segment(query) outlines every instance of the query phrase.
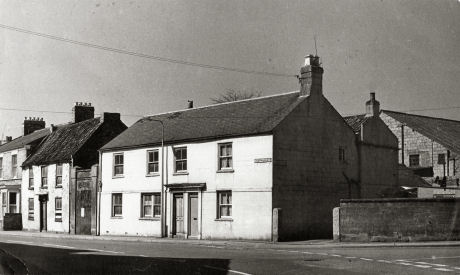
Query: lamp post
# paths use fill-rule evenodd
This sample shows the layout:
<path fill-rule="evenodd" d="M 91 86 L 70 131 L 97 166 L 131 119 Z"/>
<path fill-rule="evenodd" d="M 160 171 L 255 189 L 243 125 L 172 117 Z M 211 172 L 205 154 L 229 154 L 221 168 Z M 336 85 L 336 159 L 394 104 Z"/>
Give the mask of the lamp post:
<path fill-rule="evenodd" d="M 160 195 L 161 203 L 161 212 L 160 216 L 161 224 L 161 237 L 165 237 L 165 226 L 166 206 L 166 201 L 164 189 L 165 183 L 165 172 L 166 174 L 164 155 L 165 157 L 164 150 L 164 123 L 162 120 L 150 119 L 151 121 L 155 121 L 161 123 L 162 128 L 161 149 L 162 153 L 161 162 L 162 171 L 161 172 L 161 197 Z"/>

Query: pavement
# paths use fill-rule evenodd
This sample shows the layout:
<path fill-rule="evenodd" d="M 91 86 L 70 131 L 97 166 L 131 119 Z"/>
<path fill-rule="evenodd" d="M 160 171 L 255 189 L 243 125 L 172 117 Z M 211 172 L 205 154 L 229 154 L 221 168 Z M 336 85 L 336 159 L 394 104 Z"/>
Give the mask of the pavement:
<path fill-rule="evenodd" d="M 65 233 L 26 231 L 0 231 L 0 236 L 16 236 L 44 238 L 54 238 L 78 240 L 101 240 L 106 241 L 129 242 L 160 243 L 185 244 L 190 244 L 194 245 L 198 244 L 234 246 L 274 248 L 302 247 L 317 248 L 342 248 L 365 247 L 437 247 L 460 246 L 460 241 L 436 241 L 414 242 L 339 242 L 331 240 L 311 240 L 303 241 L 281 242 L 276 243 L 267 241 L 245 240 L 207 240 L 189 239 L 165 238 L 141 236 L 129 236 L 107 235 L 100 236 L 88 235 L 74 235 Z"/>

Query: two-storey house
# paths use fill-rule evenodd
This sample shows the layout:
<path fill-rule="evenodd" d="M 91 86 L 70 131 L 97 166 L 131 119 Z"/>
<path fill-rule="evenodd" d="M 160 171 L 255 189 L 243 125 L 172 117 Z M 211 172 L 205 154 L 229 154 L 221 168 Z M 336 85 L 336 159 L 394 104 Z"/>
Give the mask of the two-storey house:
<path fill-rule="evenodd" d="M 99 154 L 97 150 L 120 133 L 126 128 L 118 113 L 105 113 L 100 117 L 94 117 L 94 107 L 89 104 L 77 103 L 73 108 L 74 119 L 72 123 L 57 126 L 51 126 L 51 133 L 40 145 L 36 152 L 28 157 L 23 163 L 22 186 L 22 198 L 23 228 L 27 230 L 66 232 L 78 234 L 94 234 L 96 227 L 96 196 Z"/>
<path fill-rule="evenodd" d="M 21 192 L 22 172 L 21 163 L 32 153 L 33 153 L 38 144 L 50 133 L 49 129 L 44 129 L 46 122 L 39 118 L 25 118 L 23 136 L 13 139 L 7 136 L 6 143 L 0 146 L 0 200 L 1 204 L 0 213 L 0 224 L 3 226 L 4 217 L 6 213 L 21 213 Z"/>
<path fill-rule="evenodd" d="M 355 133 L 323 95 L 322 86 L 323 69 L 317 56 L 307 56 L 299 76 L 300 91 L 176 111 L 144 117 L 102 148 L 101 192 L 99 234 L 167 236 L 171 237 L 233 239 L 293 239 L 322 238 L 332 236 L 332 209 L 339 204 L 341 198 L 360 198 L 358 185 L 351 183 L 360 182 L 359 156 Z M 387 169 L 381 172 L 372 170 L 379 177 L 388 178 L 387 184 L 393 184 L 394 172 Z M 370 197 L 377 193 L 382 186 L 371 186 L 365 191 Z"/>

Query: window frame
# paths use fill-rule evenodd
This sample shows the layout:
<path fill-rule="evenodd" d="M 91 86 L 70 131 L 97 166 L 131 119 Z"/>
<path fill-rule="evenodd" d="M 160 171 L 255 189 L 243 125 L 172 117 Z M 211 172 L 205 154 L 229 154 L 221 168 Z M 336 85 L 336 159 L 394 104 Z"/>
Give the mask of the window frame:
<path fill-rule="evenodd" d="M 17 178 L 18 169 L 17 160 L 18 162 L 17 155 L 18 154 L 12 154 L 11 157 L 11 175 L 13 178 Z"/>
<path fill-rule="evenodd" d="M 233 143 L 231 142 L 226 142 L 224 143 L 218 143 L 218 171 L 232 171 L 233 169 Z M 225 147 L 230 146 L 231 152 L 231 154 L 229 155 L 221 155 L 221 148 L 224 147 L 225 145 Z M 228 159 L 229 160 L 230 166 L 228 167 L 222 167 L 222 162 L 220 162 L 224 159 Z M 226 152 L 228 151 L 226 150 L 225 150 Z"/>
<path fill-rule="evenodd" d="M 28 169 L 29 171 L 28 170 L 29 174 L 28 176 L 29 182 L 29 187 L 27 188 L 32 189 L 34 188 L 34 174 L 33 169 L 32 167 Z"/>
<path fill-rule="evenodd" d="M 157 175 L 159 174 L 160 162 L 159 151 L 158 149 L 154 149 L 152 150 L 147 150 L 146 155 L 146 175 Z M 149 171 L 149 168 L 150 164 L 156 165 L 156 171 Z M 154 154 L 153 155 L 152 159 L 154 160 L 150 161 L 150 153 Z M 155 162 L 155 152 L 157 156 L 157 160 Z"/>
<path fill-rule="evenodd" d="M 16 192 L 8 192 L 8 213 L 18 213 L 18 193 Z M 13 204 L 12 205 L 11 200 L 13 193 L 14 195 L 15 204 Z M 10 210 L 14 207 L 14 212 Z"/>
<path fill-rule="evenodd" d="M 41 188 L 48 188 L 48 166 L 41 166 Z M 46 182 L 45 186 L 44 183 L 44 182 Z"/>
<path fill-rule="evenodd" d="M 446 154 L 444 153 L 439 153 L 438 155 L 438 159 L 437 164 L 440 165 L 445 165 L 446 163 Z M 442 155 L 442 160 L 441 158 Z"/>
<path fill-rule="evenodd" d="M 0 178 L 3 178 L 3 157 L 0 157 Z"/>
<path fill-rule="evenodd" d="M 111 208 L 111 217 L 116 218 L 121 218 L 123 214 L 123 194 L 121 193 L 112 193 L 111 200 L 112 205 Z M 121 203 L 119 203 L 115 204 L 115 199 L 119 194 L 121 201 Z M 120 207 L 121 211 L 120 212 L 122 213 L 118 214 L 115 214 L 115 207 Z"/>
<path fill-rule="evenodd" d="M 120 153 L 114 153 L 113 156 L 113 166 L 112 164 L 113 171 L 112 176 L 115 177 L 123 177 L 124 175 L 124 153 L 122 152 Z M 122 162 L 117 164 L 116 161 L 118 156 L 121 156 L 122 158 Z M 121 173 L 117 174 L 116 168 L 118 167 L 121 167 Z"/>
<path fill-rule="evenodd" d="M 157 219 L 161 218 L 161 197 L 160 193 L 156 192 L 158 193 L 141 193 L 141 213 L 140 217 L 143 219 Z M 145 212 L 145 207 L 147 206 L 151 206 L 151 215 L 146 215 Z M 147 205 L 145 203 L 145 197 L 149 197 L 147 196 L 151 196 L 151 203 Z M 155 210 L 157 209 L 159 210 L 159 214 L 155 214 Z M 158 198 L 158 200 L 155 199 Z"/>
<path fill-rule="evenodd" d="M 34 198 L 28 198 L 28 220 L 33 221 L 34 219 Z"/>
<path fill-rule="evenodd" d="M 217 194 L 217 219 L 220 220 L 232 220 L 233 218 L 233 211 L 232 207 L 233 203 L 232 192 L 231 190 L 220 190 L 216 192 Z M 230 203 L 221 203 L 221 198 L 223 194 L 227 194 L 227 196 L 230 195 Z M 221 208 L 223 207 L 229 207 L 230 211 L 228 212 L 231 212 L 229 216 L 226 216 L 222 215 L 222 211 Z"/>
<path fill-rule="evenodd" d="M 63 164 L 56 164 L 55 182 L 55 187 L 58 188 L 62 188 L 62 178 L 63 168 Z M 60 168 L 60 172 L 58 175 L 59 167 Z"/>
<path fill-rule="evenodd" d="M 186 146 L 181 146 L 179 147 L 175 147 L 173 148 L 174 162 L 174 173 L 187 173 L 188 169 L 188 151 Z M 178 159 L 177 156 L 177 152 L 184 150 L 185 150 L 185 158 Z M 185 169 L 179 170 L 178 169 L 178 162 L 180 162 L 182 167 L 183 169 L 185 163 Z M 183 153 L 181 153 L 181 157 L 183 157 Z"/>
<path fill-rule="evenodd" d="M 420 154 L 410 154 L 409 157 L 409 167 L 420 167 Z M 417 161 L 417 164 L 416 165 L 412 165 L 412 161 L 413 159 L 411 158 L 416 157 Z"/>
<path fill-rule="evenodd" d="M 62 222 L 62 197 L 55 197 L 55 222 Z M 58 209 L 58 201 L 60 201 L 60 206 Z"/>

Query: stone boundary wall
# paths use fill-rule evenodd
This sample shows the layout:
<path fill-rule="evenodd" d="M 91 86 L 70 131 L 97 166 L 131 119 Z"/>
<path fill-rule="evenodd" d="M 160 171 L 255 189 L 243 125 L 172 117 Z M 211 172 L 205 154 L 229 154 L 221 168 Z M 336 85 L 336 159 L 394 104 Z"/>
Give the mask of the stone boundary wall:
<path fill-rule="evenodd" d="M 334 209 L 334 239 L 339 241 L 374 242 L 398 242 L 423 241 L 460 240 L 460 198 L 445 198 L 433 199 L 406 198 L 402 199 L 372 199 L 350 200 L 341 200 L 340 209 Z"/>

